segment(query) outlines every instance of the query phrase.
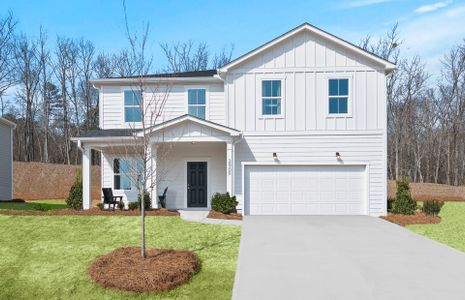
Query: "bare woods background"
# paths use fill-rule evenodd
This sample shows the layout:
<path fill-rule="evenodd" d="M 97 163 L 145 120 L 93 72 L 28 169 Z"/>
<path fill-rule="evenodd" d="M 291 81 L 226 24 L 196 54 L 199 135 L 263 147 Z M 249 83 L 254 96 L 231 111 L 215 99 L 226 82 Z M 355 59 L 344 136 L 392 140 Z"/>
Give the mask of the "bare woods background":
<path fill-rule="evenodd" d="M 91 41 L 60 36 L 52 39 L 48 36 L 45 29 L 41 28 L 39 36 L 27 36 L 16 31 L 17 20 L 11 14 L 0 17 L 0 115 L 16 123 L 18 128 L 14 131 L 14 161 L 53 163 L 71 165 L 80 163 L 80 155 L 70 138 L 81 133 L 98 127 L 98 93 L 89 82 L 90 78 L 138 75 L 129 49 L 114 53 L 98 52 Z M 387 78 L 388 112 L 388 178 L 393 179 L 406 175 L 413 181 L 464 185 L 465 178 L 465 41 L 458 37 L 456 46 L 444 53 L 440 69 L 433 75 L 427 73 L 421 57 L 403 57 L 402 52 L 403 40 L 396 25 L 386 36 L 376 40 L 368 37 L 360 41 L 361 47 L 396 64 L 398 69 Z M 206 43 L 189 42 L 159 43 L 168 65 L 161 70 L 150 70 L 150 72 L 175 72 L 201 70 L 216 68 L 230 61 L 232 56 L 233 46 L 223 48 L 219 53 L 212 54 Z M 94 163 L 99 164 L 99 155 L 94 155 Z"/>

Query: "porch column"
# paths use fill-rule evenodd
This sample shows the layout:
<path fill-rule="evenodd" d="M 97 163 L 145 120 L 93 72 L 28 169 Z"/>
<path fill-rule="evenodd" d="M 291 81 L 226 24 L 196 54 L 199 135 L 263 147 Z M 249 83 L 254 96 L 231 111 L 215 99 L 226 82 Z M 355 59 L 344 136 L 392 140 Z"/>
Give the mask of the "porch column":
<path fill-rule="evenodd" d="M 85 210 L 90 209 L 92 205 L 91 178 L 91 148 L 88 146 L 81 146 L 82 154 L 82 170 L 83 200 L 83 209 Z"/>
<path fill-rule="evenodd" d="M 232 141 L 226 143 L 226 190 L 232 197 L 233 193 L 233 145 Z"/>
<path fill-rule="evenodd" d="M 156 172 L 157 165 L 156 167 L 157 145 L 150 145 L 147 150 L 147 176 L 146 189 L 150 196 L 153 209 L 158 207 L 157 187 Z"/>

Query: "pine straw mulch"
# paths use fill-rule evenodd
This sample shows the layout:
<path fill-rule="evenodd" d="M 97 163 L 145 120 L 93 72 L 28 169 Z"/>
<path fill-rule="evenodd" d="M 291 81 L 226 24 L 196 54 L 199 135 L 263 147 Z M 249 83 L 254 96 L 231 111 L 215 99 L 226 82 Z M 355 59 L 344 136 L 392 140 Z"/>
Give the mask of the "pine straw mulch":
<path fill-rule="evenodd" d="M 437 224 L 441 222 L 441 217 L 437 216 L 433 216 L 427 215 L 422 212 L 417 212 L 413 215 L 405 215 L 388 213 L 388 215 L 386 216 L 382 216 L 381 218 L 393 223 L 403 226 L 417 224 Z"/>
<path fill-rule="evenodd" d="M 212 210 L 211 210 L 208 215 L 207 218 L 217 219 L 234 220 L 242 220 L 242 215 L 237 213 L 232 213 L 226 214 Z"/>
<path fill-rule="evenodd" d="M 8 215 L 29 216 L 46 216 L 57 215 L 61 216 L 68 215 L 95 216 L 139 216 L 141 211 L 137 210 L 130 211 L 128 210 L 101 210 L 98 208 L 92 208 L 88 210 L 59 209 L 55 210 L 44 211 L 32 210 L 22 210 L 0 209 L 0 214 Z M 180 215 L 178 211 L 169 210 L 165 209 L 154 209 L 145 211 L 146 216 L 178 216 Z"/>
<path fill-rule="evenodd" d="M 200 269 L 200 262 L 198 258 L 192 251 L 186 250 L 160 249 L 146 249 L 146 259 L 141 259 L 139 247 L 127 247 L 117 249 L 109 253 L 94 260 L 90 265 L 87 273 L 90 278 L 98 285 L 105 288 L 111 288 L 124 291 L 145 292 L 159 292 L 173 289 L 189 281 Z"/>

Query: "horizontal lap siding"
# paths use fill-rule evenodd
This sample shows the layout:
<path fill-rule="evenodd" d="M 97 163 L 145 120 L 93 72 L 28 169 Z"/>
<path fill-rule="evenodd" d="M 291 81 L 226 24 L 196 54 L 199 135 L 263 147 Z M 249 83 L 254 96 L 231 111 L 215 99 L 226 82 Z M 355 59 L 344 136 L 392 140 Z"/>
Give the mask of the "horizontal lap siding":
<path fill-rule="evenodd" d="M 8 126 L 0 124 L 0 200 L 12 200 L 12 160 L 11 141 L 12 129 Z"/>
<path fill-rule="evenodd" d="M 187 103 L 186 88 L 206 88 L 208 97 L 207 102 L 209 114 L 206 118 L 219 124 L 225 124 L 225 111 L 224 88 L 223 83 L 211 84 L 190 83 L 188 84 L 173 84 L 169 86 L 147 86 L 144 95 L 145 102 L 150 104 L 151 111 L 157 110 L 164 101 L 163 112 L 154 122 L 159 123 L 178 117 L 187 113 Z M 135 126 L 124 122 L 124 90 L 131 89 L 129 86 L 105 86 L 101 88 L 100 96 L 102 101 L 100 115 L 102 129 L 129 128 Z M 146 124 L 148 125 L 153 122 L 153 114 L 149 111 L 145 113 Z"/>
<path fill-rule="evenodd" d="M 327 164 L 336 162 L 335 152 L 340 152 L 342 158 L 345 163 L 369 163 L 369 188 L 368 192 L 369 202 L 369 214 L 374 215 L 385 214 L 386 196 L 386 187 L 385 180 L 386 164 L 384 148 L 384 135 L 381 133 L 376 135 L 348 135 L 344 136 L 318 135 L 296 136 L 277 136 L 273 137 L 253 136 L 245 136 L 243 140 L 236 145 L 235 192 L 239 197 L 242 205 L 242 162 L 273 162 L 272 153 L 276 152 L 281 163 L 300 163 L 305 164 L 314 163 Z"/>

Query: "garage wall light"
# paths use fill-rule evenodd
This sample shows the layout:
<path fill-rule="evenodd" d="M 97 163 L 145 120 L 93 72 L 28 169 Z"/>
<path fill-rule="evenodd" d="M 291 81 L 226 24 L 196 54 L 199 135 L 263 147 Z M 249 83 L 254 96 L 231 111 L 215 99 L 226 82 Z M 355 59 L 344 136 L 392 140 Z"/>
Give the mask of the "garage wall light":
<path fill-rule="evenodd" d="M 277 161 L 278 159 L 277 154 L 275 151 L 272 155 L 274 160 Z"/>
<path fill-rule="evenodd" d="M 336 152 L 336 157 L 339 161 L 341 158 L 341 156 L 339 152 Z"/>

